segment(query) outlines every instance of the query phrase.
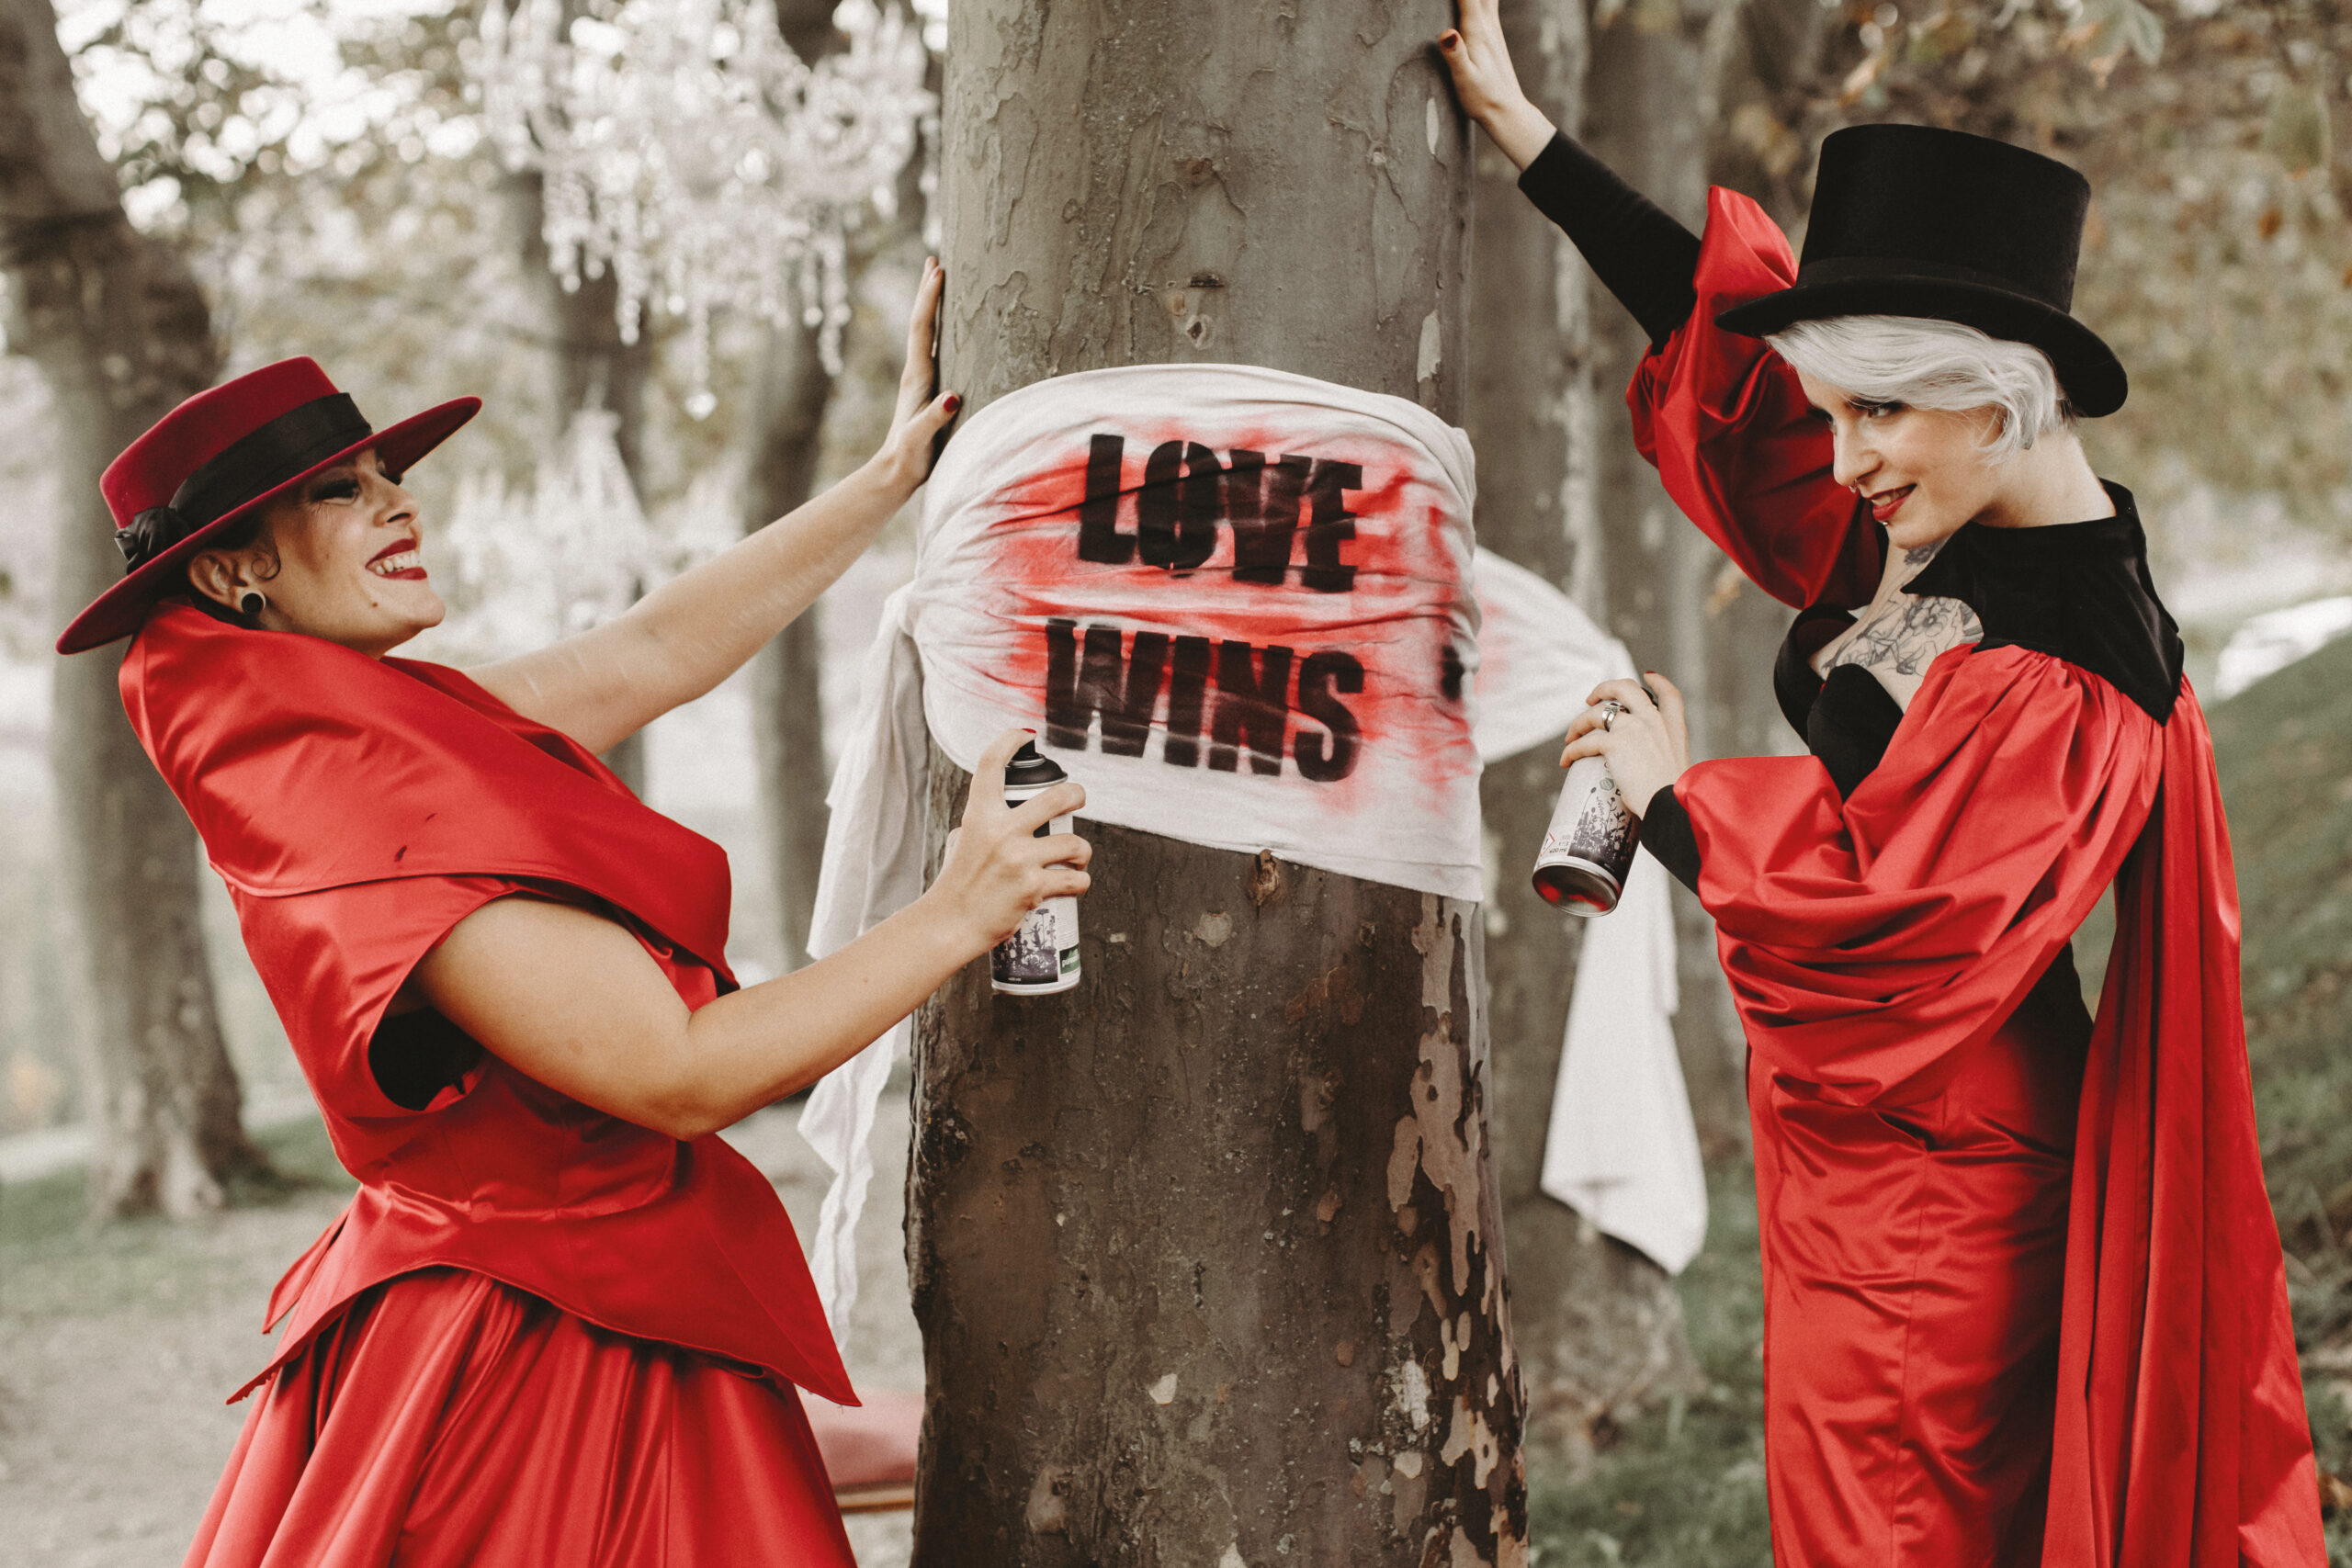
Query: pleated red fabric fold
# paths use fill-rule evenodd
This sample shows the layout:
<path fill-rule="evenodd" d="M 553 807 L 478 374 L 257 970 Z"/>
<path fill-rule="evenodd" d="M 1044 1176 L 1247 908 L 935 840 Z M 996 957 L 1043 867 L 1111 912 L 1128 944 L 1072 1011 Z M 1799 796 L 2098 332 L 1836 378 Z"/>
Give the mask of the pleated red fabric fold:
<path fill-rule="evenodd" d="M 769 1563 L 851 1568 L 854 1563 L 808 1421 L 793 1390 L 669 1346 L 605 1332 L 534 1297 L 473 1273 L 433 1269 L 378 1286 L 302 1350 L 256 1401 L 185 1563 L 189 1568 L 484 1568 L 492 1564 L 672 1568 L 685 1564 Z"/>
<path fill-rule="evenodd" d="M 2320 1568 L 2326 1557 L 2278 1240 L 2260 1168 L 2239 998 L 2238 907 L 2209 737 L 2189 691 L 2162 725 L 2100 679 L 2041 652 L 2008 647 L 1948 651 L 1931 668 L 1883 761 L 1846 800 L 1811 757 L 1698 763 L 1676 785 L 1701 849 L 1701 886 L 1747 1038 L 1768 1298 L 1768 1450 L 1778 1560 L 1787 1568 L 1860 1562 L 2157 1568 Z M 1806 412 L 1793 372 L 1763 343 L 1713 328 L 1717 310 L 1788 283 L 1794 270 L 1784 238 L 1752 201 L 1713 192 L 1693 319 L 1643 365 L 1628 392 L 1639 440 L 1678 502 L 1763 589 L 1792 604 L 1866 602 L 1884 559 L 1880 533 L 1829 475 L 1830 438 Z M 2032 1007 L 2034 983 L 2111 882 L 2119 926 L 2103 995 L 2087 1044 Z M 1972 1269 L 2013 1278 L 1961 1280 L 1936 1274 L 1936 1230 L 1985 1236 Z M 1988 1483 L 2022 1437 L 1992 1405 L 2032 1415 L 2038 1474 Z M 1973 1536 L 1987 1506 L 2032 1509 L 2046 1484 L 2039 1527 Z M 1966 1325 L 1989 1313 L 2010 1325 L 2000 1346 L 1971 1347 Z M 1982 1299 L 1930 1334 L 1938 1308 L 1973 1289 Z M 2063 1266 L 2043 1239 L 2064 1198 Z M 2045 1164 L 2040 1187 L 1998 1179 Z M 2060 1294 L 2048 1329 L 2033 1293 Z"/>

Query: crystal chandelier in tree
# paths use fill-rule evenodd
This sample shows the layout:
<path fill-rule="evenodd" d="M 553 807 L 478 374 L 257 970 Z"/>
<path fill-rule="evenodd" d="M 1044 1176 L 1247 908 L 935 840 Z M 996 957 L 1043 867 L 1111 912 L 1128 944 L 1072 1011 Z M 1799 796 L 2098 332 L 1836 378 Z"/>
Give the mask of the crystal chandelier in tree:
<path fill-rule="evenodd" d="M 848 235 L 870 216 L 891 216 L 897 179 L 934 116 L 919 27 L 867 0 L 844 0 L 833 17 L 848 46 L 809 66 L 781 35 L 772 0 L 487 0 L 475 70 L 490 133 L 509 167 L 541 172 L 549 262 L 568 289 L 610 268 L 617 285 L 620 335 L 634 343 L 649 304 L 685 321 L 691 333 L 694 390 L 687 410 L 699 418 L 716 404 L 708 385 L 712 315 L 724 308 L 817 327 L 827 371 L 840 372 L 840 333 L 850 314 L 845 260 Z"/>

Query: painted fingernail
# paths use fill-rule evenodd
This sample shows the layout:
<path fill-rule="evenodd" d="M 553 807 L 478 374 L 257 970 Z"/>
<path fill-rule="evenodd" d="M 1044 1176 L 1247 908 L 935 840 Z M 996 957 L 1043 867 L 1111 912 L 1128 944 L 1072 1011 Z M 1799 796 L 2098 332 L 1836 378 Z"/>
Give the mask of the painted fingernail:
<path fill-rule="evenodd" d="M 959 394 L 950 394 L 946 399 L 944 406 L 948 413 L 953 414 L 960 411 L 963 400 Z"/>

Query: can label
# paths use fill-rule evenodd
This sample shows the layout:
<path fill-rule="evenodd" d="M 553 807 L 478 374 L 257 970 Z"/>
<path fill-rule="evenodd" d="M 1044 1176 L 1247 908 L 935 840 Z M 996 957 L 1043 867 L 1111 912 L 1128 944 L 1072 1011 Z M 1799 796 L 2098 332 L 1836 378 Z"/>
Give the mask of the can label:
<path fill-rule="evenodd" d="M 1080 973 L 1078 900 L 1073 897 L 1057 897 L 1029 911 L 1012 935 L 990 950 L 991 988 L 1001 993 L 1036 995 L 1068 990 L 1079 983 Z M 1037 837 L 1072 832 L 1075 819 L 1060 816 L 1037 829 Z M 1033 788 L 1012 788 L 1006 791 L 1007 807 L 1018 805 L 1038 792 Z"/>
<path fill-rule="evenodd" d="M 1029 912 L 1014 934 L 991 951 L 991 979 L 997 989 L 1025 992 L 1056 991 L 1075 984 L 1080 974 L 1076 898 L 1055 897 Z"/>
<path fill-rule="evenodd" d="M 1579 914 L 1604 914 L 1618 902 L 1638 843 L 1638 822 L 1626 807 L 1611 774 L 1599 758 L 1584 758 L 1571 767 L 1534 868 L 1534 886 L 1546 900 Z"/>

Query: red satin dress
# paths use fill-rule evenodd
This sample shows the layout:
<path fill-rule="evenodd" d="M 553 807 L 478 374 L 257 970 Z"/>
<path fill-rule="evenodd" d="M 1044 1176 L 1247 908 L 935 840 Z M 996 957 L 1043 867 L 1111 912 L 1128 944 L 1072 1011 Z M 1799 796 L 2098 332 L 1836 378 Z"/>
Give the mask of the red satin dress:
<path fill-rule="evenodd" d="M 2154 714 L 2067 658 L 1991 637 L 1937 659 L 1874 767 L 1845 795 L 1815 756 L 1697 763 L 1674 787 L 1698 850 L 1698 885 L 1746 1032 L 1766 1298 L 1766 1457 L 1778 1567 L 2320 1568 L 2326 1561 L 2278 1241 L 2258 1161 L 2238 991 L 2238 917 L 2225 829 L 2203 720 L 2185 683 Z M 1877 586 L 1883 535 L 1830 475 L 1830 437 L 1768 344 L 1713 328 L 1714 314 L 1793 280 L 1786 241 L 1753 202 L 1713 192 L 1690 320 L 1644 362 L 1628 394 L 1638 441 L 1680 506 L 1758 585 L 1791 605 L 1862 605 Z M 2120 928 L 2095 1025 L 2043 979 L 2110 883 Z"/>
<path fill-rule="evenodd" d="M 723 963 L 729 883 L 718 847 L 650 810 L 570 739 L 516 715 L 460 673 L 426 663 L 373 659 L 312 637 L 247 631 L 169 603 L 153 614 L 125 659 L 120 685 L 134 728 L 194 821 L 236 905 L 243 934 L 358 1194 L 272 1294 L 266 1322 L 283 1325 L 276 1357 L 237 1396 L 262 1390 L 187 1560 L 191 1568 L 362 1568 L 554 1563 L 633 1568 L 684 1563 L 853 1564 L 853 1559 L 796 1386 L 854 1402 L 787 1218 L 765 1178 L 716 1135 L 681 1143 L 580 1104 L 504 1065 L 432 1013 L 386 1021 L 387 1007 L 415 963 L 460 919 L 491 899 L 521 892 L 592 908 L 632 931 L 691 1009 L 734 987 Z"/>

